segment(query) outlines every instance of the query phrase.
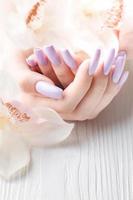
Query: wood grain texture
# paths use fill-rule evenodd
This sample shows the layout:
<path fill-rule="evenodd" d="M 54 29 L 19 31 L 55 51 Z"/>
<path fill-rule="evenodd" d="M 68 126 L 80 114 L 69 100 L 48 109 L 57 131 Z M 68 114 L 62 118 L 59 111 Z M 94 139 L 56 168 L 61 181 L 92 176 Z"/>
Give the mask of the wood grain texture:
<path fill-rule="evenodd" d="M 132 71 L 128 82 L 117 98 L 112 103 L 96 120 L 88 122 L 77 123 L 74 131 L 67 141 L 58 146 L 51 148 L 33 150 L 33 159 L 31 168 L 26 171 L 24 175 L 21 174 L 18 179 L 14 179 L 9 182 L 0 179 L 0 200 L 133 200 L 133 86 L 132 88 L 133 71 Z"/>

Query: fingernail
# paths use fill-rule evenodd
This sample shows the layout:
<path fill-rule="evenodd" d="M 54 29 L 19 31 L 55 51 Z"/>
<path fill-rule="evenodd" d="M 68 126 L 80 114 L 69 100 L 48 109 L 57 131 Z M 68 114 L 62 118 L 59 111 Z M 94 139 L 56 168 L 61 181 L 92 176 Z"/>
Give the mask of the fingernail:
<path fill-rule="evenodd" d="M 76 62 L 70 53 L 67 49 L 66 49 L 61 52 L 61 53 L 64 61 L 67 66 L 68 64 L 68 67 L 72 68 L 70 69 L 75 69 L 77 67 Z"/>
<path fill-rule="evenodd" d="M 60 65 L 61 63 L 59 56 L 58 56 L 56 51 L 54 47 L 52 46 L 48 46 L 47 48 L 46 46 L 44 50 L 48 58 L 51 62 L 53 65 Z"/>
<path fill-rule="evenodd" d="M 42 49 L 38 48 L 36 48 L 35 50 L 34 48 L 34 53 L 36 57 L 38 64 L 42 66 L 46 66 L 48 63 L 47 59 Z"/>
<path fill-rule="evenodd" d="M 112 49 L 109 54 L 109 56 L 104 65 L 104 75 L 108 75 L 110 71 L 115 58 L 115 49 Z"/>
<path fill-rule="evenodd" d="M 121 56 L 127 56 L 127 52 L 123 50 L 121 51 L 119 51 L 115 59 L 113 64 L 115 65 L 116 60 Z"/>
<path fill-rule="evenodd" d="M 116 61 L 115 64 L 115 68 L 112 79 L 114 83 L 118 83 L 118 81 L 119 81 L 122 74 L 124 70 L 126 59 L 126 55 L 122 55 L 124 56 L 119 56 Z"/>
<path fill-rule="evenodd" d="M 36 90 L 37 92 L 45 97 L 47 97 L 55 99 L 61 99 L 63 96 L 63 90 L 58 87 L 42 81 L 40 81 L 36 84 L 35 88 L 36 86 Z"/>
<path fill-rule="evenodd" d="M 27 64 L 31 67 L 35 67 L 37 64 L 36 60 L 35 59 L 34 55 L 30 55 L 26 60 Z"/>
<path fill-rule="evenodd" d="M 101 54 L 101 50 L 99 49 L 98 48 L 91 63 L 89 67 L 89 73 L 90 77 L 92 74 L 93 76 L 98 66 Z"/>
<path fill-rule="evenodd" d="M 127 54 L 127 52 L 123 50 L 121 51 L 119 51 L 117 57 L 122 56 L 128 55 Z"/>
<path fill-rule="evenodd" d="M 120 87 L 120 88 L 124 85 L 127 80 L 129 76 L 129 72 L 127 71 L 125 72 L 124 72 L 118 84 Z"/>

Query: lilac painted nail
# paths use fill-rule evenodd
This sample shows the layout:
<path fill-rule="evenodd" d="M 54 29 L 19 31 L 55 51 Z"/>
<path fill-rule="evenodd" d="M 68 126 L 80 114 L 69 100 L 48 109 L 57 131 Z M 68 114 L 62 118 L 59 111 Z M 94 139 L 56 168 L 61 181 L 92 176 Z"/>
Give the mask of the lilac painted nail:
<path fill-rule="evenodd" d="M 63 96 L 63 90 L 56 86 L 50 84 L 43 81 L 39 81 L 36 85 L 35 87 L 37 92 L 45 97 L 47 97 L 55 99 L 61 99 Z"/>
<path fill-rule="evenodd" d="M 109 56 L 104 65 L 104 75 L 108 75 L 110 71 L 115 58 L 115 49 L 112 49 L 110 52 Z"/>
<path fill-rule="evenodd" d="M 123 50 L 121 51 L 119 51 L 115 59 L 114 60 L 114 64 L 113 62 L 114 66 L 116 61 L 120 56 L 127 56 L 127 52 Z"/>
<path fill-rule="evenodd" d="M 37 65 L 37 63 L 35 59 L 34 55 L 30 55 L 26 60 L 27 64 L 31 67 L 36 67 Z"/>
<path fill-rule="evenodd" d="M 118 84 L 120 87 L 120 88 L 124 85 L 127 80 L 129 76 L 129 72 L 127 71 L 125 72 L 124 72 Z"/>
<path fill-rule="evenodd" d="M 49 47 L 45 47 L 44 50 L 48 58 L 51 62 L 53 65 L 57 65 L 57 66 L 61 64 L 61 61 L 58 55 L 57 54 L 57 53 L 54 47 L 52 46 L 47 46 Z"/>
<path fill-rule="evenodd" d="M 61 53 L 64 61 L 67 66 L 68 64 L 68 68 L 69 67 L 72 69 L 76 69 L 77 65 L 76 62 L 70 53 L 67 49 L 66 49 L 61 52 Z"/>
<path fill-rule="evenodd" d="M 36 48 L 35 50 L 34 48 L 34 53 L 36 57 L 38 64 L 42 66 L 46 66 L 48 63 L 47 59 L 42 49 L 38 48 Z"/>
<path fill-rule="evenodd" d="M 124 56 L 127 55 L 127 52 L 123 50 L 121 51 L 119 51 L 116 59 L 120 56 Z"/>
<path fill-rule="evenodd" d="M 115 64 L 115 68 L 112 79 L 114 83 L 118 83 L 124 70 L 125 65 L 126 61 L 126 55 L 122 55 L 124 56 L 119 56 L 116 61 Z"/>
<path fill-rule="evenodd" d="M 92 74 L 93 76 L 98 66 L 101 54 L 101 50 L 99 49 L 97 49 L 93 59 L 89 67 L 89 73 L 90 77 Z"/>

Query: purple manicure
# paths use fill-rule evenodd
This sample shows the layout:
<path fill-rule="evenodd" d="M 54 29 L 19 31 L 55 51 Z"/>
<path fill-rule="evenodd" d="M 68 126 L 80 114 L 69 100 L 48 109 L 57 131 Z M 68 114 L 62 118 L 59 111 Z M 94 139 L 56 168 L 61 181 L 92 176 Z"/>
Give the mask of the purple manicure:
<path fill-rule="evenodd" d="M 124 72 L 118 84 L 120 87 L 120 88 L 124 85 L 127 80 L 129 76 L 129 72 L 127 71 L 125 72 Z"/>
<path fill-rule="evenodd" d="M 109 56 L 107 60 L 104 65 L 104 75 L 108 75 L 111 69 L 113 62 L 114 64 L 115 54 L 115 49 L 112 49 L 110 52 Z"/>
<path fill-rule="evenodd" d="M 63 96 L 63 90 L 60 88 L 56 86 L 50 84 L 43 81 L 39 81 L 36 85 L 36 90 L 37 92 L 45 97 L 47 97 L 55 99 L 61 99 Z"/>
<path fill-rule="evenodd" d="M 53 65 L 57 65 L 57 66 L 61 64 L 61 61 L 58 55 L 57 54 L 57 53 L 54 47 L 52 46 L 47 46 L 49 47 L 45 47 L 44 50 L 48 58 L 51 62 Z"/>
<path fill-rule="evenodd" d="M 125 65 L 127 56 L 126 55 L 125 53 L 123 56 L 119 56 L 116 61 L 115 64 L 115 68 L 112 79 L 114 83 L 118 83 L 121 77 L 124 70 Z"/>
<path fill-rule="evenodd" d="M 99 49 L 98 48 L 91 63 L 89 67 L 89 73 L 90 77 L 92 74 L 93 76 L 98 66 L 101 54 L 101 50 Z"/>
<path fill-rule="evenodd" d="M 116 60 L 121 56 L 125 56 L 126 55 L 127 57 L 127 52 L 123 50 L 121 51 L 119 51 L 115 59 L 114 60 L 113 65 L 115 65 Z"/>
<path fill-rule="evenodd" d="M 120 51 L 119 51 L 117 56 L 116 59 L 120 56 L 124 56 L 127 55 L 127 52 L 123 50 L 122 50 Z"/>
<path fill-rule="evenodd" d="M 66 49 L 67 50 L 63 50 L 61 53 L 64 61 L 67 66 L 68 64 L 68 68 L 69 67 L 72 69 L 76 69 L 77 65 L 76 62 L 68 50 Z"/>
<path fill-rule="evenodd" d="M 42 50 L 38 48 L 36 48 L 35 50 L 34 48 L 34 53 L 36 57 L 38 64 L 42 66 L 46 66 L 48 63 L 47 59 L 43 51 L 44 50 Z"/>
<path fill-rule="evenodd" d="M 37 66 L 37 63 L 35 59 L 34 55 L 30 55 L 26 60 L 27 64 L 31 67 L 33 67 L 33 68 Z"/>

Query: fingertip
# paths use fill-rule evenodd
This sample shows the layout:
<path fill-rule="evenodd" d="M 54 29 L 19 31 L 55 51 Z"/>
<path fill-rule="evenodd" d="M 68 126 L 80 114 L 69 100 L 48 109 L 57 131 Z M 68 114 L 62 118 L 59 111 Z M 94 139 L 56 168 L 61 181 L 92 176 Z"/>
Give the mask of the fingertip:
<path fill-rule="evenodd" d="M 37 63 L 35 59 L 35 56 L 33 54 L 31 55 L 27 58 L 26 57 L 26 62 L 28 65 L 28 66 L 33 68 L 36 67 Z"/>
<path fill-rule="evenodd" d="M 53 45 L 48 45 L 50 46 L 45 46 L 44 49 L 44 51 L 46 55 L 50 61 L 53 65 L 58 66 L 61 64 L 61 61 Z"/>
<path fill-rule="evenodd" d="M 109 74 L 111 70 L 111 68 L 113 64 L 115 59 L 115 55 L 116 51 L 115 48 L 112 48 L 110 51 L 110 52 L 107 59 L 104 63 L 104 74 L 105 76 L 109 75 Z"/>
<path fill-rule="evenodd" d="M 91 61 L 90 65 L 89 66 L 88 72 L 90 76 L 93 76 L 95 73 L 99 65 L 99 63 L 101 56 L 101 49 L 97 49 L 94 56 Z"/>
<path fill-rule="evenodd" d="M 115 63 L 115 67 L 112 78 L 113 82 L 117 84 L 119 81 L 124 71 L 125 66 L 126 62 L 126 58 L 127 58 L 126 54 L 122 55 L 118 56 L 118 57 Z"/>
<path fill-rule="evenodd" d="M 120 80 L 118 84 L 120 88 L 123 87 L 123 86 L 126 82 L 128 79 L 129 75 L 129 71 L 125 71 L 122 75 Z"/>
<path fill-rule="evenodd" d="M 48 62 L 47 58 L 44 53 L 42 49 L 40 48 L 35 48 L 34 50 L 34 54 L 36 58 L 39 65 L 43 66 L 47 66 Z"/>
<path fill-rule="evenodd" d="M 77 68 L 77 64 L 73 56 L 72 55 L 69 50 L 65 49 L 61 51 L 61 55 L 64 62 L 69 68 L 70 66 L 70 69 L 75 70 Z"/>
<path fill-rule="evenodd" d="M 46 82 L 42 81 L 38 81 L 35 86 L 36 91 L 44 97 L 53 98 L 51 99 L 55 99 L 59 100 L 57 99 L 62 99 L 63 97 L 63 90 L 60 88 L 54 85 L 52 85 Z"/>

